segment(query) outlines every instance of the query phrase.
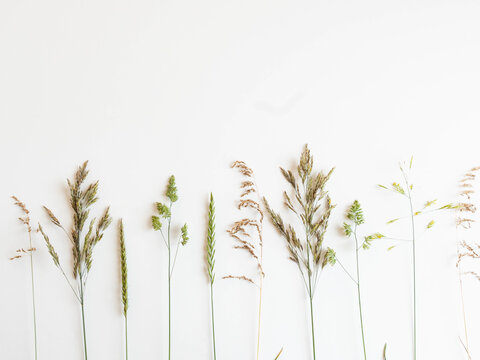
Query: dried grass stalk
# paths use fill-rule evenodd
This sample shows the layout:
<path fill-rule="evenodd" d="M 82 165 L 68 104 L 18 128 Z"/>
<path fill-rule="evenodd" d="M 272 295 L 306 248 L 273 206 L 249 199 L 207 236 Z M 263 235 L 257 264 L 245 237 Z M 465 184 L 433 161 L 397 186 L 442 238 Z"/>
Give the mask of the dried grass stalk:
<path fill-rule="evenodd" d="M 25 249 L 21 248 L 16 250 L 16 255 L 10 258 L 10 260 L 14 260 L 22 258 L 25 256 L 29 257 L 31 281 L 32 306 L 33 312 L 33 321 L 34 343 L 34 359 L 37 360 L 38 356 L 37 343 L 37 330 L 36 311 L 35 288 L 35 280 L 34 267 L 33 254 L 37 249 L 33 247 L 32 228 L 31 223 L 30 212 L 24 203 L 17 198 L 16 196 L 12 196 L 15 205 L 20 209 L 24 216 L 19 217 L 20 222 L 25 226 L 28 236 L 29 248 Z"/>
<path fill-rule="evenodd" d="M 256 270 L 254 276 L 249 276 L 245 274 L 233 274 L 222 277 L 225 279 L 235 279 L 248 282 L 257 286 L 259 291 L 258 317 L 257 336 L 257 347 L 256 358 L 259 359 L 260 349 L 263 282 L 265 275 L 263 268 L 263 225 L 264 215 L 260 205 L 260 201 L 261 197 L 256 184 L 253 170 L 243 161 L 235 161 L 231 167 L 239 171 L 243 179 L 240 185 L 241 194 L 236 207 L 240 210 L 248 210 L 248 216 L 234 222 L 227 231 L 235 242 L 234 248 L 247 253 L 254 262 Z"/>
<path fill-rule="evenodd" d="M 461 301 L 463 320 L 464 331 L 463 340 L 460 336 L 460 341 L 464 349 L 469 360 L 471 360 L 469 341 L 467 319 L 464 299 L 463 280 L 463 275 L 471 275 L 480 281 L 480 276 L 474 271 L 463 271 L 463 261 L 468 258 L 473 259 L 480 259 L 480 243 L 474 242 L 468 242 L 460 237 L 460 231 L 470 229 L 475 221 L 473 218 L 477 210 L 471 198 L 475 193 L 475 181 L 480 167 L 474 167 L 464 175 L 459 184 L 460 188 L 460 194 L 459 192 L 460 201 L 457 207 L 456 217 L 457 235 L 456 243 L 457 245 L 457 260 L 456 264 L 458 275 Z M 463 190 L 467 188 L 470 190 Z"/>

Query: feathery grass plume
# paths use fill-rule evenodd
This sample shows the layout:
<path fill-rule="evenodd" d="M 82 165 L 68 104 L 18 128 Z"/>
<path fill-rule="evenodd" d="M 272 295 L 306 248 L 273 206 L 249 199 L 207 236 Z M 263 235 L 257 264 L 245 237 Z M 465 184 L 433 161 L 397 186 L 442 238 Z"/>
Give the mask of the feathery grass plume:
<path fill-rule="evenodd" d="M 108 206 L 100 220 L 90 217 L 90 212 L 93 204 L 97 201 L 98 181 L 87 185 L 85 183 L 87 177 L 89 172 L 87 169 L 88 162 L 86 161 L 77 170 L 74 177 L 71 181 L 67 179 L 67 183 L 69 191 L 69 200 L 72 211 L 73 224 L 70 232 L 65 228 L 51 210 L 44 206 L 44 208 L 51 222 L 64 231 L 72 246 L 73 263 L 72 270 L 73 279 L 77 282 L 77 290 L 73 285 L 61 264 L 59 257 L 48 236 L 40 224 L 38 230 L 42 234 L 49 252 L 55 265 L 61 272 L 80 304 L 81 310 L 84 352 L 84 359 L 87 360 L 88 355 L 87 348 L 87 341 L 85 321 L 85 292 L 89 273 L 93 263 L 93 248 L 102 240 L 105 231 L 111 223 L 112 220 L 110 216 Z M 85 233 L 85 226 L 88 222 L 88 226 Z"/>
<path fill-rule="evenodd" d="M 460 341 L 464 350 L 469 360 L 471 360 L 468 332 L 468 328 L 463 291 L 463 275 L 472 275 L 480 280 L 480 276 L 474 271 L 463 272 L 463 264 L 465 259 L 480 259 L 480 243 L 462 240 L 460 234 L 466 236 L 463 230 L 469 230 L 475 221 L 473 218 L 477 209 L 473 202 L 472 197 L 475 193 L 475 181 L 480 167 L 475 167 L 466 172 L 460 182 L 460 201 L 457 208 L 456 215 L 457 239 L 456 238 L 457 248 L 457 261 L 456 265 L 458 274 L 461 302 L 463 318 L 464 333 L 463 340 L 460 336 Z"/>
<path fill-rule="evenodd" d="M 26 249 L 21 248 L 16 250 L 16 255 L 9 259 L 14 260 L 22 258 L 25 256 L 29 256 L 30 270 L 30 276 L 32 300 L 33 319 L 34 347 L 34 359 L 37 360 L 38 356 L 37 351 L 37 336 L 36 313 L 35 290 L 35 280 L 34 271 L 33 252 L 37 250 L 33 246 L 32 228 L 31 225 L 30 212 L 24 203 L 19 200 L 16 196 L 12 196 L 15 205 L 20 209 L 24 216 L 19 217 L 20 222 L 25 226 L 28 235 L 29 247 Z"/>
<path fill-rule="evenodd" d="M 125 323 L 125 356 L 126 360 L 128 360 L 128 319 L 127 314 L 129 305 L 128 304 L 128 278 L 127 257 L 125 243 L 125 239 L 123 221 L 124 220 L 120 219 L 119 224 L 119 235 L 120 255 L 121 279 L 122 291 L 121 296 L 123 307 L 123 312 Z"/>
<path fill-rule="evenodd" d="M 250 212 L 248 216 L 233 223 L 228 231 L 230 235 L 234 240 L 236 244 L 234 248 L 248 253 L 253 260 L 256 269 L 255 276 L 248 276 L 244 274 L 238 275 L 229 275 L 222 277 L 225 279 L 236 279 L 248 282 L 257 286 L 259 292 L 258 315 L 257 338 L 257 346 L 256 359 L 259 360 L 260 348 L 262 307 L 263 282 L 265 275 L 263 268 L 263 225 L 264 215 L 260 205 L 260 195 L 255 180 L 253 171 L 244 161 L 235 161 L 231 167 L 239 171 L 244 178 L 240 186 L 241 194 L 237 206 L 238 210 L 247 210 Z"/>
<path fill-rule="evenodd" d="M 210 197 L 208 211 L 208 223 L 206 239 L 206 251 L 207 273 L 210 286 L 211 319 L 212 333 L 213 355 L 214 360 L 216 359 L 216 350 L 215 331 L 214 308 L 214 294 L 213 287 L 215 279 L 215 242 L 216 244 L 215 235 L 215 204 L 213 195 L 211 192 Z"/>
<path fill-rule="evenodd" d="M 171 360 L 171 287 L 172 277 L 180 245 L 185 246 L 189 240 L 187 224 L 184 224 L 181 229 L 181 233 L 176 245 L 176 249 L 174 253 L 172 248 L 173 242 L 171 230 L 172 206 L 178 199 L 175 177 L 173 175 L 169 177 L 167 187 L 165 194 L 168 200 L 168 205 L 160 202 L 155 203 L 155 205 L 158 215 L 151 216 L 152 226 L 155 231 L 160 231 L 163 240 L 168 252 L 168 308 L 169 312 L 168 333 L 168 359 Z M 166 226 L 166 235 L 163 230 L 164 228 L 164 223 Z"/>
<path fill-rule="evenodd" d="M 313 159 L 307 145 L 304 146 L 297 169 L 297 176 L 291 171 L 280 168 L 282 175 L 292 188 L 293 198 L 285 191 L 283 195 L 285 206 L 298 217 L 303 228 L 304 235 L 303 240 L 299 237 L 293 225 L 285 223 L 279 213 L 275 212 L 264 197 L 264 202 L 273 224 L 276 229 L 285 239 L 290 258 L 298 267 L 302 276 L 310 302 L 310 315 L 313 359 L 316 359 L 314 321 L 313 300 L 320 272 L 326 265 L 335 263 L 335 254 L 332 249 L 324 247 L 323 243 L 331 212 L 335 206 L 332 203 L 328 193 L 325 189 L 326 184 L 334 170 L 334 167 L 326 174 L 313 172 Z"/>
<path fill-rule="evenodd" d="M 407 239 L 401 239 L 382 235 L 383 238 L 388 239 L 407 242 L 411 244 L 412 256 L 413 292 L 413 359 L 416 360 L 417 356 L 417 304 L 416 265 L 416 245 L 418 237 L 419 220 L 415 220 L 423 216 L 428 218 L 422 226 L 425 231 L 431 229 L 435 223 L 431 217 L 436 213 L 447 210 L 455 210 L 458 206 L 450 203 L 439 207 L 436 199 L 425 202 L 418 210 L 414 209 L 414 187 L 410 180 L 411 173 L 413 162 L 413 156 L 408 164 L 404 162 L 400 164 L 400 169 L 402 176 L 403 187 L 399 182 L 395 182 L 390 186 L 378 185 L 381 189 L 389 191 L 401 196 L 407 203 L 409 208 L 409 212 L 407 216 L 397 218 L 387 221 L 387 225 L 398 221 L 409 220 L 410 224 L 410 230 L 411 238 Z M 388 250 L 395 248 L 392 245 Z"/>
<path fill-rule="evenodd" d="M 365 337 L 363 317 L 361 294 L 361 280 L 360 276 L 359 253 L 360 249 L 368 250 L 371 247 L 372 236 L 365 236 L 363 241 L 360 245 L 359 242 L 357 228 L 365 222 L 363 211 L 359 202 L 355 200 L 349 209 L 346 215 L 346 221 L 343 225 L 345 235 L 350 238 L 352 234 L 355 241 L 356 277 L 355 279 L 344 269 L 355 283 L 357 288 L 357 294 L 359 311 L 362 340 L 364 359 L 367 360 L 367 355 L 365 341 Z"/>

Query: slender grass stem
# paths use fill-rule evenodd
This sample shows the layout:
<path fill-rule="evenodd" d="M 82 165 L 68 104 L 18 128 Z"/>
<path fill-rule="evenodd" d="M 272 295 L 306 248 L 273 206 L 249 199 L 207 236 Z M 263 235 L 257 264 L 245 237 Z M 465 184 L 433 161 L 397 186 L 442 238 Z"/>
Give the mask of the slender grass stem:
<path fill-rule="evenodd" d="M 170 234 L 171 224 L 171 220 L 169 217 L 168 226 L 167 240 L 168 246 L 168 314 L 169 312 L 168 319 L 168 359 L 170 360 L 171 358 L 171 279 L 172 275 L 171 260 L 171 238 Z M 172 204 L 170 202 L 170 213 L 171 211 L 171 206 Z"/>
<path fill-rule="evenodd" d="M 312 343 L 313 359 L 315 360 L 316 358 L 315 338 L 314 322 L 313 307 L 313 295 L 311 289 L 311 276 L 309 276 L 309 283 L 310 289 L 309 293 L 310 309 L 311 330 L 312 338 Z"/>
<path fill-rule="evenodd" d="M 260 276 L 259 296 L 259 304 L 258 315 L 257 344 L 257 352 L 256 359 L 259 360 L 260 348 L 261 328 L 261 321 L 262 307 L 263 279 L 263 275 Z"/>
<path fill-rule="evenodd" d="M 342 269 L 353 282 L 357 285 L 358 285 L 358 281 L 356 280 L 355 279 L 348 271 L 340 261 L 337 256 L 336 254 L 335 256 L 336 262 L 340 265 Z"/>
<path fill-rule="evenodd" d="M 30 253 L 30 261 L 31 279 L 32 299 L 33 315 L 33 319 L 34 341 L 34 348 L 35 360 L 37 360 L 38 356 L 37 349 L 37 331 L 36 310 L 35 292 L 34 273 L 34 269 L 33 256 L 31 250 Z M 30 248 L 32 248 L 31 239 L 30 240 Z"/>
<path fill-rule="evenodd" d="M 463 283 L 461 265 L 460 261 L 457 264 L 457 270 L 459 281 L 460 294 L 461 300 L 461 306 L 462 310 L 463 320 L 464 333 L 465 341 L 462 341 L 461 337 L 459 337 L 461 343 L 465 350 L 469 360 L 471 360 L 469 349 L 468 329 L 466 315 L 464 296 Z M 458 236 L 458 225 L 456 230 L 457 244 L 457 259 L 461 258 L 460 257 L 460 250 Z"/>
<path fill-rule="evenodd" d="M 125 316 L 125 359 L 128 360 L 128 319 L 126 313 Z"/>
<path fill-rule="evenodd" d="M 416 257 L 415 226 L 414 213 L 410 188 L 408 181 L 405 176 L 405 180 L 407 187 L 407 192 L 409 201 L 412 232 L 412 254 L 413 276 L 413 359 L 416 360 L 417 350 L 417 317 L 416 294 Z"/>
<path fill-rule="evenodd" d="M 84 353 L 84 359 L 86 360 L 88 359 L 87 346 L 86 327 L 85 316 L 84 299 L 84 295 L 83 278 L 80 272 L 79 283 L 80 281 L 80 302 L 81 306 L 82 324 L 83 335 Z"/>
<path fill-rule="evenodd" d="M 212 332 L 213 352 L 213 354 L 214 360 L 216 360 L 216 348 L 215 331 L 215 327 L 214 308 L 214 298 L 213 283 L 210 283 L 210 292 L 211 312 L 211 316 Z"/>
<path fill-rule="evenodd" d="M 365 338 L 362 307 L 361 296 L 360 274 L 359 265 L 359 253 L 358 242 L 357 233 L 356 231 L 357 225 L 355 225 L 354 235 L 355 239 L 356 259 L 356 268 L 357 278 L 356 282 L 357 288 L 358 300 L 359 310 L 360 320 L 362 339 L 363 351 L 364 355 L 364 359 L 367 360 L 367 355 L 366 351 Z"/>
<path fill-rule="evenodd" d="M 469 349 L 468 329 L 466 316 L 465 305 L 464 297 L 462 273 L 460 268 L 461 264 L 458 264 L 458 272 L 459 282 L 461 301 L 462 312 L 463 318 L 463 322 L 464 332 L 465 342 L 463 342 L 460 337 L 461 342 L 467 354 L 469 360 L 471 360 Z M 457 243 L 457 253 L 459 252 L 458 245 Z"/>
<path fill-rule="evenodd" d="M 83 300 L 81 305 L 82 321 L 83 334 L 84 350 L 84 356 L 85 360 L 87 360 L 88 357 L 87 352 L 87 345 L 86 334 L 85 315 L 84 305 Z"/>

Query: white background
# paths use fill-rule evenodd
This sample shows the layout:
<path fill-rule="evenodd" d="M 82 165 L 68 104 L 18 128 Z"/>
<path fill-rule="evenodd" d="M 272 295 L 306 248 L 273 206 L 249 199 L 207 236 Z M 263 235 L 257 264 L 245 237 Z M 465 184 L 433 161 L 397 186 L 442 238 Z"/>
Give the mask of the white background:
<path fill-rule="evenodd" d="M 150 229 L 154 201 L 161 200 L 169 174 L 177 176 L 180 199 L 174 210 L 174 221 L 190 223 L 191 243 L 179 255 L 173 285 L 173 359 L 211 359 L 208 290 L 203 255 L 208 192 L 213 191 L 217 199 L 217 261 L 216 306 L 218 359 L 253 359 L 255 350 L 256 289 L 240 282 L 220 280 L 220 276 L 251 267 L 250 259 L 234 250 L 225 229 L 241 215 L 235 208 L 240 178 L 229 166 L 234 159 L 245 160 L 255 170 L 259 186 L 275 208 L 283 211 L 281 193 L 286 187 L 277 166 L 293 167 L 305 142 L 310 144 L 317 169 L 337 168 L 328 186 L 336 207 L 326 242 L 337 250 L 338 256 L 353 272 L 354 260 L 352 243 L 338 232 L 346 207 L 356 198 L 362 202 L 367 220 L 363 232 L 381 231 L 404 237 L 409 233 L 405 224 L 386 229 L 385 220 L 406 214 L 407 206 L 400 197 L 379 190 L 375 185 L 400 180 L 398 162 L 413 156 L 417 206 L 430 199 L 455 200 L 461 173 L 480 162 L 479 109 L 480 83 L 480 3 L 471 0 L 255 1 L 50 1 L 3 0 L 0 4 L 0 150 L 3 170 L 0 185 L 0 359 L 33 359 L 28 265 L 24 260 L 8 262 L 15 249 L 27 246 L 25 233 L 9 196 L 15 194 L 28 204 L 35 222 L 43 222 L 67 269 L 70 263 L 68 240 L 48 222 L 40 207 L 47 204 L 67 226 L 71 223 L 65 181 L 82 161 L 90 159 L 91 179 L 101 180 L 99 214 L 108 203 L 116 219 L 123 216 L 126 228 L 130 282 L 130 359 L 166 359 L 167 351 L 166 253 L 159 234 Z M 463 332 L 455 266 L 455 237 L 454 214 L 444 214 L 434 229 L 418 241 L 418 359 L 465 359 L 457 336 Z M 369 359 L 380 359 L 384 342 L 389 344 L 389 360 L 411 360 L 411 264 L 408 244 L 386 252 L 391 243 L 384 240 L 362 255 L 365 324 Z M 268 223 L 265 232 L 265 285 L 261 359 L 273 359 L 282 346 L 284 360 L 311 359 L 306 293 L 296 266 L 289 259 L 283 242 Z M 41 239 L 35 238 L 39 346 L 39 359 L 82 359 L 79 307 L 58 270 L 54 267 Z M 96 249 L 87 292 L 87 321 L 90 360 L 123 358 L 123 332 L 119 291 L 117 228 L 113 226 Z M 318 360 L 357 360 L 362 358 L 355 288 L 339 267 L 325 269 L 315 301 Z M 472 355 L 480 357 L 479 283 L 471 278 L 465 285 Z M 479 229 L 468 233 L 473 240 L 480 235 Z"/>

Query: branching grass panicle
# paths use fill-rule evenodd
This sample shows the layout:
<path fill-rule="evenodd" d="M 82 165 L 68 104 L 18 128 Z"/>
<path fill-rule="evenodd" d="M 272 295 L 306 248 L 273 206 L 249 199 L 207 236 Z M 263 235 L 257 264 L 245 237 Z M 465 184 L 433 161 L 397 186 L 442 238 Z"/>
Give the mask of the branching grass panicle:
<path fill-rule="evenodd" d="M 93 251 L 95 246 L 102 240 L 105 231 L 111 223 L 112 220 L 109 213 L 109 208 L 106 209 L 103 215 L 100 219 L 90 218 L 90 212 L 92 207 L 97 201 L 98 181 L 85 186 L 85 182 L 89 172 L 87 169 L 88 162 L 86 162 L 78 168 L 73 179 L 67 181 L 73 220 L 73 226 L 69 232 L 65 228 L 54 214 L 49 208 L 44 207 L 47 214 L 53 224 L 63 230 L 72 246 L 73 263 L 72 270 L 73 279 L 77 282 L 76 289 L 65 272 L 61 264 L 58 254 L 55 249 L 46 233 L 39 223 L 39 229 L 46 243 L 47 248 L 56 267 L 60 270 L 73 292 L 81 307 L 84 353 L 84 359 L 87 360 L 88 355 L 87 348 L 87 341 L 85 321 L 85 291 L 89 273 L 93 263 Z M 88 222 L 88 225 L 85 233 L 85 226 Z"/>
<path fill-rule="evenodd" d="M 313 300 L 319 277 L 319 273 L 326 265 L 335 263 L 335 255 L 332 249 L 325 248 L 323 244 L 330 216 L 334 206 L 325 188 L 334 170 L 333 168 L 326 174 L 322 172 L 313 172 L 313 159 L 307 145 L 304 146 L 297 169 L 296 175 L 291 171 L 280 168 L 282 175 L 290 185 L 292 196 L 286 190 L 283 195 L 285 205 L 298 219 L 303 228 L 303 235 L 298 235 L 293 225 L 285 223 L 279 213 L 275 212 L 264 197 L 264 202 L 268 213 L 274 226 L 280 234 L 285 239 L 290 258 L 298 267 L 303 279 L 310 302 L 310 313 L 313 359 L 316 359 Z"/>

